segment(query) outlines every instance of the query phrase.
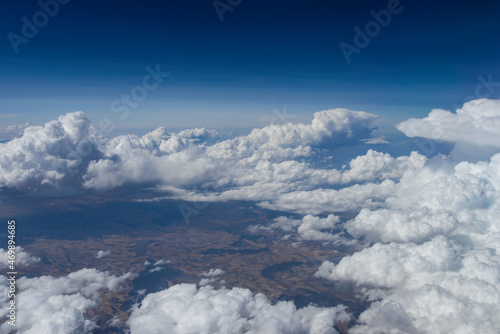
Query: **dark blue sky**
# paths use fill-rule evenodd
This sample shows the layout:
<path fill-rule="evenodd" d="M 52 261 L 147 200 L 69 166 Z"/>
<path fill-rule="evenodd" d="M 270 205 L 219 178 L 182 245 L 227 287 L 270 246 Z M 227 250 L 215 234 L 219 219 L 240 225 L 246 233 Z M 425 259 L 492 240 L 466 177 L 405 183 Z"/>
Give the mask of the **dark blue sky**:
<path fill-rule="evenodd" d="M 288 113 L 298 115 L 294 120 L 309 121 L 313 111 L 341 107 L 376 113 L 388 124 L 411 117 L 421 117 L 433 108 L 451 109 L 474 97 L 500 97 L 500 4 L 495 1 L 438 1 L 401 0 L 398 14 L 391 14 L 391 21 L 347 62 L 339 46 L 343 42 L 354 45 L 355 26 L 364 30 L 367 23 L 374 20 L 370 12 L 388 9 L 388 1 L 325 0 L 311 1 L 283 1 L 223 0 L 219 2 L 237 4 L 220 19 L 211 1 L 94 1 L 72 0 L 60 7 L 57 14 L 39 27 L 38 33 L 19 46 L 16 54 L 7 35 L 11 32 L 22 37 L 23 16 L 32 22 L 41 8 L 37 1 L 29 0 L 18 2 L 9 0 L 2 3 L 0 61 L 0 127 L 29 120 L 37 125 L 70 111 L 83 110 L 96 122 L 103 118 L 110 118 L 118 128 L 181 127 L 201 126 L 224 127 L 264 125 L 266 119 L 273 116 L 272 109 L 286 106 Z M 113 102 L 142 84 L 148 66 L 153 67 L 171 73 L 154 89 L 147 91 L 147 97 L 129 109 L 129 116 L 121 120 Z M 496 85 L 478 88 L 480 76 L 488 81 L 489 75 Z"/>

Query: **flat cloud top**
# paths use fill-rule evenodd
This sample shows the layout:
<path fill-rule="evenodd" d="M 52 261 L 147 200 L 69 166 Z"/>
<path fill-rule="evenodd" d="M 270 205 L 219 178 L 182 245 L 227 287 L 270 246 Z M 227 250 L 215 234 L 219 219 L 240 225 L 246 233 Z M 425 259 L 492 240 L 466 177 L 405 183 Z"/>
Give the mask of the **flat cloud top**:
<path fill-rule="evenodd" d="M 422 119 L 417 119 L 413 118 L 400 123 L 396 127 L 406 135 L 410 137 L 422 137 L 436 140 L 440 140 L 454 142 L 465 142 L 483 146 L 488 145 L 500 147 L 500 105 L 500 100 L 479 99 L 465 103 L 462 108 L 453 113 L 442 109 L 435 109 L 426 117 Z"/>

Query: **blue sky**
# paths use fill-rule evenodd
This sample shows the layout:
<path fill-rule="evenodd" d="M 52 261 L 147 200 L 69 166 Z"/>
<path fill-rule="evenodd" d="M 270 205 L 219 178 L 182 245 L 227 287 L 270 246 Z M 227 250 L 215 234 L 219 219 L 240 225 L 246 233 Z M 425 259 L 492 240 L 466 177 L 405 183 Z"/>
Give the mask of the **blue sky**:
<path fill-rule="evenodd" d="M 0 118 L 0 127 L 29 121 L 40 124 L 67 112 L 82 110 L 95 122 L 104 117 L 112 119 L 119 128 L 190 127 L 243 127 L 263 125 L 261 120 L 273 116 L 272 110 L 285 108 L 298 121 L 310 121 L 313 111 L 341 107 L 379 114 L 385 125 L 412 117 L 421 117 L 434 108 L 452 109 L 469 97 L 480 97 L 475 93 L 481 78 L 500 83 L 499 4 L 493 1 L 462 2 L 402 0 L 390 22 L 371 38 L 370 42 L 347 62 L 338 44 L 343 42 L 354 45 L 355 27 L 365 30 L 366 24 L 374 20 L 370 13 L 388 9 L 388 1 L 289 1 L 276 3 L 268 1 L 220 1 L 237 5 L 224 13 L 222 22 L 211 1 L 101 1 L 97 3 L 75 0 L 59 6 L 58 12 L 25 44 L 19 44 L 17 54 L 7 36 L 12 33 L 22 36 L 23 16 L 33 23 L 33 16 L 42 10 L 37 1 L 10 2 L 2 5 L 0 56 L 0 114 L 16 116 Z M 135 107 L 130 109 L 129 117 L 120 121 L 110 104 L 142 83 L 147 66 L 171 73 Z M 500 86 L 491 91 L 481 88 L 479 92 L 493 98 L 500 97 Z"/>

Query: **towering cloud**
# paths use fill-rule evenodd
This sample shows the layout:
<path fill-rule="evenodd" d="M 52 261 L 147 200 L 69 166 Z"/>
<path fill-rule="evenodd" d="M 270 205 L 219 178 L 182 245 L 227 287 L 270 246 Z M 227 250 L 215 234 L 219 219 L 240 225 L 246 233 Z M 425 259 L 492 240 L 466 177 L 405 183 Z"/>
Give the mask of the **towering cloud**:
<path fill-rule="evenodd" d="M 0 144 L 0 187 L 12 188 L 22 190 L 29 190 L 33 191 L 40 187 L 54 187 L 61 188 L 73 186 L 80 183 L 82 174 L 85 173 L 90 160 L 99 158 L 101 154 L 97 147 L 97 138 L 89 120 L 81 111 L 62 116 L 56 121 L 50 121 L 43 126 L 33 126 L 25 128 L 23 136 L 6 143 Z"/>
<path fill-rule="evenodd" d="M 252 131 L 249 135 L 226 140 L 214 131 L 203 129 L 184 130 L 177 134 L 169 134 L 163 127 L 141 137 L 130 135 L 119 136 L 108 140 L 98 136 L 86 115 L 81 112 L 69 113 L 43 126 L 34 126 L 26 128 L 22 137 L 0 145 L 0 187 L 34 191 L 40 187 L 57 189 L 78 188 L 107 189 L 133 183 L 157 183 L 170 186 L 187 187 L 215 181 L 220 185 L 238 180 L 241 175 L 260 165 L 265 170 L 275 167 L 269 164 L 286 162 L 293 165 L 295 157 L 310 155 L 312 148 L 321 145 L 340 145 L 370 137 L 371 122 L 375 119 L 374 115 L 363 112 L 356 112 L 343 109 L 335 109 L 315 113 L 311 124 L 294 124 L 272 125 Z"/>

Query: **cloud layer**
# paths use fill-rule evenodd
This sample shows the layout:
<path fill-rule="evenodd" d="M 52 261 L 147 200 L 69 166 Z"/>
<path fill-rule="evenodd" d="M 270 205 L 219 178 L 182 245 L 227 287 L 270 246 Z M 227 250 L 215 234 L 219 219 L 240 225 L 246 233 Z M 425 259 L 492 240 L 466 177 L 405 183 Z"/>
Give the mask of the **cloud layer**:
<path fill-rule="evenodd" d="M 216 132 L 203 129 L 186 130 L 173 135 L 160 128 L 142 137 L 129 135 L 106 139 L 98 136 L 84 113 L 70 113 L 42 127 L 28 127 L 22 137 L 0 145 L 0 187 L 30 192 L 40 188 L 59 190 L 71 188 L 106 190 L 125 185 L 157 185 L 172 198 L 200 201 L 248 200 L 266 208 L 304 215 L 298 218 L 282 215 L 270 224 L 250 227 L 253 233 L 274 232 L 304 240 L 357 246 L 356 252 L 337 261 L 324 261 L 315 275 L 328 281 L 350 283 L 361 298 L 370 302 L 370 306 L 361 313 L 350 333 L 441 333 L 500 333 L 500 163 L 499 127 L 500 123 L 500 101 L 481 99 L 467 103 L 455 113 L 434 109 L 426 118 L 406 120 L 397 126 L 405 135 L 455 143 L 455 148 L 449 156 L 426 157 L 416 152 L 398 158 L 370 149 L 338 170 L 315 163 L 315 157 L 325 148 L 369 139 L 373 115 L 341 109 L 318 112 L 310 124 L 272 125 L 232 139 L 225 139 Z M 134 307 L 128 322 L 133 333 L 160 332 L 167 328 L 174 333 L 233 332 L 256 332 L 331 333 L 334 321 L 348 319 L 343 307 L 324 309 L 311 306 L 297 310 L 293 304 L 284 302 L 273 304 L 263 295 L 255 295 L 245 289 L 216 289 L 212 287 L 181 284 L 147 296 L 141 304 Z M 82 291 L 81 299 L 74 297 L 81 315 L 93 302 Z M 202 285 L 216 281 L 222 274 L 215 270 L 202 274 Z M 85 274 L 101 283 L 110 279 L 93 272 Z M 73 296 L 74 292 L 55 289 L 54 295 Z M 79 329 L 93 324 L 80 317 Z M 92 282 L 74 283 L 84 291 Z M 353 219 L 343 220 L 338 217 L 348 211 Z M 30 289 L 29 283 L 22 283 L 24 289 Z M 159 264 L 151 270 L 162 270 Z"/>
<path fill-rule="evenodd" d="M 348 233 L 359 240 L 368 243 L 367 248 L 344 258 L 337 264 L 327 261 L 320 266 L 316 276 L 335 281 L 352 282 L 372 305 L 358 318 L 358 325 L 351 329 L 351 333 L 377 333 L 394 332 L 417 333 L 427 332 L 438 333 L 466 333 L 470 332 L 497 333 L 500 329 L 500 259 L 500 154 L 495 154 L 485 161 L 471 162 L 466 161 L 458 162 L 450 157 L 434 158 L 421 169 L 403 176 L 377 208 L 365 206 L 355 218 L 345 223 L 345 228 Z M 431 123 L 443 134 L 438 138 L 453 141 L 469 140 L 478 145 L 486 143 L 489 135 L 495 136 L 489 127 L 500 119 L 497 101 L 479 100 L 466 104 L 458 116 L 448 116 L 438 121 L 439 112 L 433 111 L 427 119 L 407 121 L 403 128 L 409 132 L 409 125 L 415 125 L 419 135 L 433 138 L 424 128 Z M 464 120 L 471 117 L 476 119 L 474 136 L 453 137 L 460 126 L 469 127 Z M 485 130 L 485 141 L 474 138 Z"/>
<path fill-rule="evenodd" d="M 177 134 L 167 133 L 163 127 L 141 137 L 126 135 L 108 139 L 98 136 L 87 116 L 81 112 L 69 113 L 43 126 L 32 126 L 25 129 L 23 136 L 0 145 L 0 187 L 34 192 L 39 188 L 62 189 L 70 187 L 98 189 L 108 189 L 134 183 L 153 183 L 169 186 L 182 187 L 198 185 L 213 186 L 225 186 L 240 179 L 241 175 L 256 167 L 267 173 L 276 173 L 275 168 L 294 168 L 303 169 L 308 167 L 299 164 L 295 168 L 293 158 L 310 155 L 313 147 L 324 145 L 341 145 L 370 137 L 371 122 L 375 119 L 374 115 L 363 112 L 356 112 L 343 109 L 334 109 L 315 113 L 311 124 L 293 124 L 271 125 L 261 129 L 255 129 L 248 135 L 225 140 L 214 131 L 203 129 L 184 130 Z M 245 184 L 257 181 L 250 179 L 244 180 Z"/>

